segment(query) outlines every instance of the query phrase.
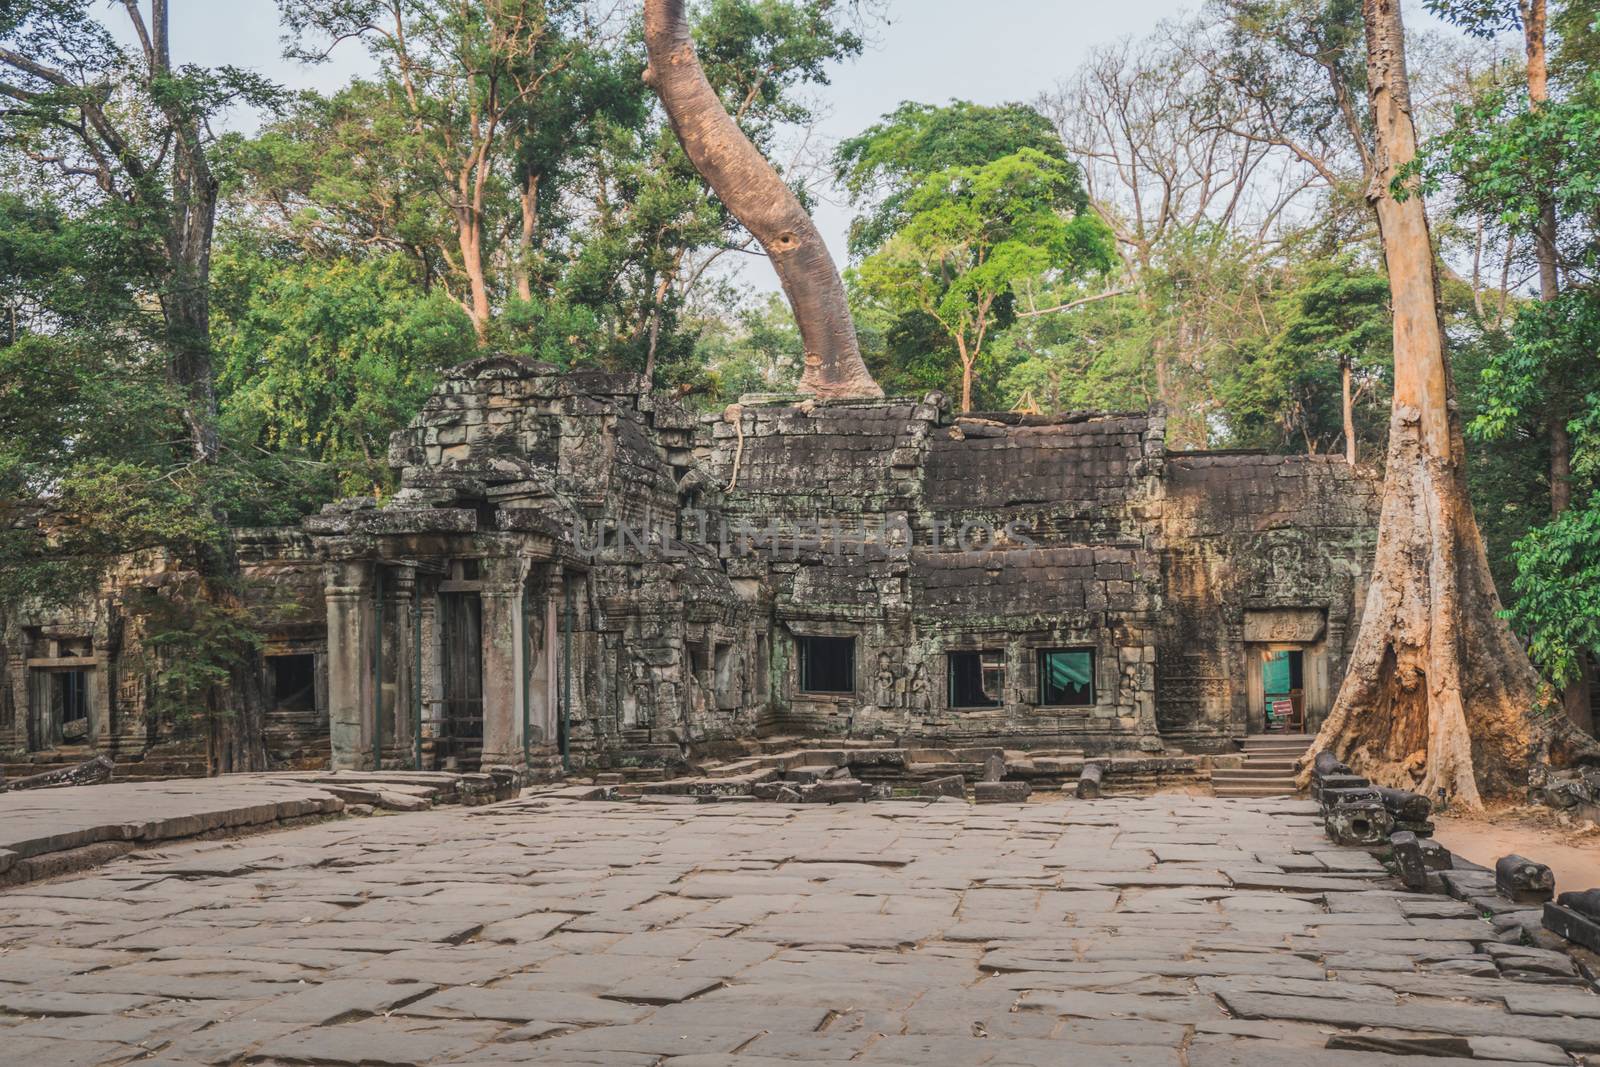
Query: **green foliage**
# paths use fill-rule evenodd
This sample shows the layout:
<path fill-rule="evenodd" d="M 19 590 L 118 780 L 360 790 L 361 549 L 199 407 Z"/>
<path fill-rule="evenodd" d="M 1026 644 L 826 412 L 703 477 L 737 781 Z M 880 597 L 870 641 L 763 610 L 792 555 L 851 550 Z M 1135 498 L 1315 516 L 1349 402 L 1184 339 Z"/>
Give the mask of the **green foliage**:
<path fill-rule="evenodd" d="M 835 180 L 848 192 L 853 207 L 866 212 L 853 220 L 850 236 L 850 253 L 857 258 L 876 252 L 908 218 L 907 201 L 928 176 L 951 168 L 981 166 L 1028 148 L 1065 161 L 1065 149 L 1048 119 L 1028 105 L 1012 104 L 990 107 L 959 100 L 943 106 L 907 102 L 862 133 L 841 143 L 834 156 Z"/>
<path fill-rule="evenodd" d="M 709 81 L 718 91 L 729 111 L 741 120 L 746 130 L 763 140 L 777 122 L 802 124 L 811 120 L 811 110 L 794 92 L 804 85 L 828 85 L 828 64 L 861 55 L 865 40 L 847 18 L 846 6 L 827 0 L 712 0 L 699 12 L 694 24 L 696 50 Z"/>
<path fill-rule="evenodd" d="M 1425 6 L 1436 15 L 1460 27 L 1466 32 L 1478 37 L 1491 38 L 1501 33 L 1520 29 L 1522 25 L 1518 0 L 1425 0 Z"/>
<path fill-rule="evenodd" d="M 1583 657 L 1600 653 L 1600 497 L 1594 497 L 1546 525 L 1532 531 L 1515 545 L 1516 575 L 1512 586 L 1517 598 L 1508 616 L 1527 635 L 1530 658 L 1559 686 L 1578 679 Z"/>
<path fill-rule="evenodd" d="M 742 395 L 754 393 L 792 393 L 797 390 L 802 366 L 803 346 L 789 306 L 778 294 L 768 294 L 764 300 L 742 307 L 732 320 L 720 315 L 702 323 L 696 351 L 706 372 L 705 390 L 695 392 L 708 406 L 719 407 L 737 401 Z"/>
<path fill-rule="evenodd" d="M 1306 440 L 1329 444 L 1343 438 L 1341 374 L 1345 365 L 1351 369 L 1359 453 L 1369 459 L 1380 458 L 1387 435 L 1390 382 L 1393 359 L 1393 329 L 1388 304 L 1390 292 L 1386 276 L 1347 260 L 1306 265 L 1302 282 L 1283 297 L 1281 331 L 1266 348 L 1274 373 L 1261 374 L 1260 381 L 1273 383 L 1281 392 L 1266 404 L 1251 408 L 1241 404 L 1232 408 L 1241 421 L 1292 412 L 1292 421 L 1283 429 L 1300 432 Z"/>
<path fill-rule="evenodd" d="M 150 713 L 168 729 L 184 730 L 196 721 L 228 720 L 235 710 L 214 700 L 238 671 L 246 668 L 261 640 L 254 620 L 235 598 L 212 599 L 201 588 L 188 586 L 134 592 L 126 603 L 131 614 L 139 619 L 142 632 L 137 650 L 126 657 L 126 666 L 146 678 Z"/>
<path fill-rule="evenodd" d="M 220 256 L 214 267 L 217 300 L 213 329 L 218 361 L 218 385 L 224 427 L 239 446 L 301 456 L 325 465 L 333 485 L 344 495 L 368 495 L 389 485 L 388 436 L 408 422 L 437 381 L 441 370 L 472 357 L 477 347 L 471 322 L 462 310 L 439 291 L 425 292 L 418 287 L 414 266 L 400 256 L 321 262 L 273 261 L 236 251 Z"/>
<path fill-rule="evenodd" d="M 964 402 L 972 399 L 973 372 L 989 336 L 1010 320 L 1016 288 L 1033 279 L 1069 282 L 1109 270 L 1113 260 L 1111 237 L 1103 222 L 1089 212 L 1077 167 L 1034 149 L 1023 149 L 985 165 L 949 168 L 927 177 L 904 202 L 907 220 L 880 251 L 864 260 L 857 275 L 862 292 L 898 316 L 932 319 L 945 337 L 944 351 L 957 354 Z"/>
<path fill-rule="evenodd" d="M 1487 93 L 1472 105 L 1458 108 L 1453 128 L 1429 145 L 1421 168 L 1427 192 L 1446 187 L 1456 196 L 1456 212 L 1484 217 L 1514 231 L 1530 232 L 1537 224 L 1544 197 L 1552 200 L 1562 223 L 1564 252 L 1572 260 L 1592 259 L 1596 228 L 1600 226 L 1600 74 L 1595 74 L 1573 95 L 1532 108 L 1525 92 L 1504 90 Z"/>

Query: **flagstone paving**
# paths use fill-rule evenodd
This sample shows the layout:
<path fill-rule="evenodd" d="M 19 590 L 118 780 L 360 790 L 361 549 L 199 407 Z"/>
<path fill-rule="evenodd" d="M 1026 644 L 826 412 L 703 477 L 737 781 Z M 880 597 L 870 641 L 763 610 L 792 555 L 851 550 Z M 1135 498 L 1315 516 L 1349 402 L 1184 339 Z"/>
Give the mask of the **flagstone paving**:
<path fill-rule="evenodd" d="M 530 798 L 506 804 L 324 823 L 241 840 L 176 844 L 118 859 L 95 873 L 0 891 L 0 1062 L 24 1064 L 591 1064 L 752 1067 L 800 1063 L 1229 1067 L 1581 1063 L 1600 1054 L 1600 1003 L 1561 954 L 1506 950 L 1469 904 L 1405 893 L 1364 853 L 1329 846 L 1307 802 L 1163 796 L 1002 806 L 888 803 L 793 807 L 767 804 L 590 803 Z"/>

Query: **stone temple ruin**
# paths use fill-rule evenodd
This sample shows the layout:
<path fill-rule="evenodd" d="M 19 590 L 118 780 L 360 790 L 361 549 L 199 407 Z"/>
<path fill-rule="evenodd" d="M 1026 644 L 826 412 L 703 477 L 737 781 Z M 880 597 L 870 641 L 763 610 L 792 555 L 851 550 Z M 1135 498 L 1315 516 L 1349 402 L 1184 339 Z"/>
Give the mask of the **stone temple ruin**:
<path fill-rule="evenodd" d="M 1376 535 L 1378 483 L 1334 457 L 1168 451 L 1161 413 L 953 416 L 943 398 L 830 401 L 754 396 L 718 415 L 699 415 L 627 374 L 571 372 L 516 358 L 486 358 L 456 368 L 390 446 L 401 488 L 389 501 L 339 500 L 297 528 L 239 532 L 266 654 L 270 756 L 279 767 L 515 768 L 537 781 L 576 767 L 668 776 L 703 758 L 736 758 L 778 738 L 941 750 L 985 745 L 1047 753 L 1204 758 L 1274 727 L 1315 729 L 1335 695 L 1357 626 Z M 0 749 L 14 765 L 110 753 L 122 772 L 194 773 L 198 739 L 149 715 L 137 620 L 124 606 L 131 591 L 170 579 L 162 559 L 139 558 L 114 571 L 97 596 L 65 609 L 15 606 L 4 611 Z"/>

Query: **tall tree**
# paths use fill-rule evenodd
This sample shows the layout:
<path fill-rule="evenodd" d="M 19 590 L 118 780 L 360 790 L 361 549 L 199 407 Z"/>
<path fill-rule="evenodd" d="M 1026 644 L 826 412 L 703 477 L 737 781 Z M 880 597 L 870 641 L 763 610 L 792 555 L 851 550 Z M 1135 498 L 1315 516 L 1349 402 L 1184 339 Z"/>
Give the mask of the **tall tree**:
<path fill-rule="evenodd" d="M 1549 752 L 1559 731 L 1537 674 L 1503 619 L 1468 493 L 1464 447 L 1448 364 L 1440 307 L 1439 273 L 1423 201 L 1414 183 L 1401 178 L 1418 153 L 1400 0 L 1362 0 L 1367 44 L 1367 78 L 1373 118 L 1373 180 L 1367 196 L 1377 215 L 1393 299 L 1395 360 L 1393 408 L 1378 549 L 1362 623 L 1339 696 L 1312 749 L 1332 749 L 1379 781 L 1452 796 L 1469 808 L 1481 807 L 1482 795 L 1525 787 L 1535 762 Z"/>
<path fill-rule="evenodd" d="M 851 205 L 862 213 L 851 222 L 850 254 L 858 259 L 877 251 L 907 219 L 906 202 L 930 175 L 955 167 L 980 167 L 1028 147 L 1065 162 L 1066 148 L 1047 117 L 1031 106 L 1015 103 L 987 107 L 959 100 L 943 106 L 906 102 L 861 133 L 840 143 L 833 156 L 834 179 L 849 194 Z"/>
<path fill-rule="evenodd" d="M 324 62 L 338 42 L 362 39 L 382 64 L 385 88 L 396 110 L 405 115 L 416 148 L 432 167 L 434 192 L 445 201 L 454 224 L 456 249 L 449 262 L 466 287 L 460 298 L 481 340 L 488 337 L 493 308 L 489 263 L 496 236 L 489 210 L 498 182 L 504 181 L 509 137 L 518 114 L 536 108 L 539 97 L 555 86 L 582 51 L 582 44 L 570 35 L 570 24 L 580 12 L 579 0 L 487 0 L 481 3 L 459 3 L 443 0 L 279 0 L 292 56 L 310 62 Z M 536 205 L 523 184 L 524 226 L 531 228 Z"/>
<path fill-rule="evenodd" d="M 1046 278 L 1067 285 L 1087 275 L 1108 271 L 1113 261 L 1110 238 L 1102 222 L 1089 211 L 1076 166 L 1029 147 L 983 166 L 954 167 L 929 175 L 904 203 L 905 222 L 880 251 L 864 260 L 859 274 L 863 291 L 898 313 L 924 316 L 936 323 L 958 358 L 961 411 L 973 409 L 975 369 L 992 335 L 1011 317 L 1015 294 L 1026 283 Z"/>
<path fill-rule="evenodd" d="M 15 0 L 0 9 L 0 95 L 11 102 L 0 115 L 0 144 L 30 160 L 74 201 L 109 210 L 143 251 L 137 282 L 160 309 L 160 344 L 185 433 L 189 465 L 203 473 L 218 464 L 220 449 L 210 333 L 210 268 L 219 185 L 212 164 L 211 117 L 234 103 L 270 104 L 277 98 L 274 86 L 239 69 L 174 66 L 171 51 L 171 19 L 168 0 L 122 0 L 131 48 L 124 48 L 106 25 L 91 15 L 88 0 Z M 212 767 L 222 770 L 258 768 L 264 764 L 259 656 L 242 649 L 228 670 L 239 708 L 223 708 L 213 687 Z M 238 561 L 229 536 L 226 510 L 214 499 L 203 504 L 213 512 L 205 536 L 174 536 L 171 546 L 198 569 L 201 598 L 222 614 L 240 610 Z"/>
<path fill-rule="evenodd" d="M 1168 436 L 1180 447 L 1208 447 L 1224 417 L 1216 393 L 1218 352 L 1238 347 L 1229 316 L 1214 313 L 1237 295 L 1278 285 L 1264 275 L 1282 267 L 1292 242 L 1309 243 L 1307 220 L 1338 217 L 1326 207 L 1342 182 L 1349 182 L 1349 153 L 1343 151 L 1338 126 L 1311 120 L 1296 93 L 1322 98 L 1328 75 L 1315 59 L 1304 59 L 1308 36 L 1319 43 L 1314 56 L 1343 55 L 1331 31 L 1291 33 L 1303 13 L 1277 5 L 1270 20 L 1244 0 L 1214 2 L 1206 20 L 1171 24 L 1147 40 L 1096 49 L 1076 74 L 1041 100 L 1075 161 L 1081 162 L 1093 204 L 1114 231 L 1124 268 L 1117 287 L 1131 290 L 1148 325 L 1148 351 L 1155 396 L 1169 411 Z"/>
<path fill-rule="evenodd" d="M 645 37 L 650 59 L 646 80 L 658 93 L 688 157 L 722 201 L 767 251 L 792 306 L 805 348 L 802 388 L 825 397 L 882 396 L 864 363 L 842 280 L 817 228 L 797 196 L 734 121 L 707 78 L 696 52 L 683 0 L 645 0 Z"/>
<path fill-rule="evenodd" d="M 1569 307 L 1560 307 L 1568 279 L 1590 251 L 1586 241 L 1564 248 L 1560 232 L 1563 213 L 1575 232 L 1588 232 L 1583 190 L 1590 184 L 1589 173 L 1570 164 L 1582 156 L 1588 139 L 1580 131 L 1587 91 L 1580 79 L 1570 101 L 1552 101 L 1550 94 L 1549 34 L 1550 16 L 1548 0 L 1430 0 L 1429 7 L 1476 37 L 1491 38 L 1514 29 L 1522 34 L 1524 93 L 1488 93 L 1480 106 L 1460 110 L 1457 125 L 1442 138 L 1429 171 L 1446 174 L 1460 191 L 1459 210 L 1510 225 L 1513 239 L 1531 240 L 1540 307 L 1520 310 L 1512 328 L 1512 342 L 1491 365 L 1490 397 L 1495 407 L 1473 427 L 1490 438 L 1505 434 L 1514 421 L 1543 429 L 1549 444 L 1550 515 L 1558 520 L 1573 504 L 1573 428 L 1592 383 L 1586 371 L 1593 354 L 1580 330 L 1565 336 L 1554 325 L 1576 322 Z M 1565 684 L 1565 710 L 1581 728 L 1593 729 L 1587 657 L 1579 657 Z"/>

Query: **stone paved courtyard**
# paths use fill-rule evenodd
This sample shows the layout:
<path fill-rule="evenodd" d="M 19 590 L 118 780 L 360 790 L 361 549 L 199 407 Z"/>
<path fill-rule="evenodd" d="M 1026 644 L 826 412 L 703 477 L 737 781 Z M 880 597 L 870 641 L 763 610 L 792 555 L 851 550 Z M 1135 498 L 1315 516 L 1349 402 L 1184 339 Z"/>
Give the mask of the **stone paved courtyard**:
<path fill-rule="evenodd" d="M 1308 803 L 1164 796 L 974 808 L 961 803 L 816 806 L 576 803 L 532 798 L 495 806 L 331 822 L 236 840 L 171 845 L 119 859 L 97 872 L 0 891 L 0 1061 L 6 1064 L 475 1063 L 766 1065 L 783 1063 L 1318 1066 L 1573 1063 L 1600 1052 L 1600 998 L 1560 978 L 1560 961 L 1500 945 L 1469 904 L 1403 893 L 1366 853 L 1329 847 Z M 1500 975 L 1506 953 L 1517 953 L 1519 981 Z"/>

